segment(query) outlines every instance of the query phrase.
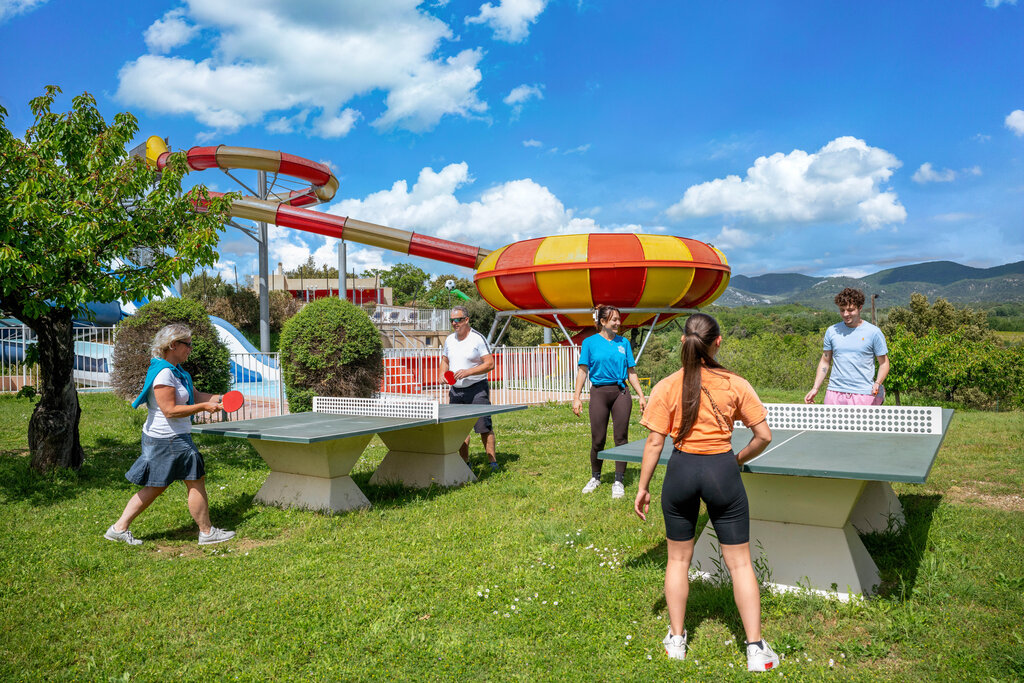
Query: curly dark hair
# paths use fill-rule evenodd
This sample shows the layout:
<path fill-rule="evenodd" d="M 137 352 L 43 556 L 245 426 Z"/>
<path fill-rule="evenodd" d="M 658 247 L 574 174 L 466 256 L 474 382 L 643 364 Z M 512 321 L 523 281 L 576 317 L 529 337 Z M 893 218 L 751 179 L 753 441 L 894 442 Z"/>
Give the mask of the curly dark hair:
<path fill-rule="evenodd" d="M 853 305 L 858 308 L 862 308 L 865 302 L 865 296 L 861 290 L 847 287 L 834 297 L 834 301 L 837 306 L 841 308 L 846 306 Z"/>

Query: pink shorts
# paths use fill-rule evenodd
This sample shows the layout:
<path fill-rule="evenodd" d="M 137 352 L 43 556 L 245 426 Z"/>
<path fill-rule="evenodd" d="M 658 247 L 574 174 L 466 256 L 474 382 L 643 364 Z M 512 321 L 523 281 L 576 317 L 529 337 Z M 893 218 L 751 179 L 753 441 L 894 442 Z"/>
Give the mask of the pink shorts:
<path fill-rule="evenodd" d="M 877 395 L 839 392 L 827 390 L 825 395 L 824 402 L 825 405 L 842 405 L 861 406 L 882 405 L 885 397 L 884 387 L 880 387 Z"/>

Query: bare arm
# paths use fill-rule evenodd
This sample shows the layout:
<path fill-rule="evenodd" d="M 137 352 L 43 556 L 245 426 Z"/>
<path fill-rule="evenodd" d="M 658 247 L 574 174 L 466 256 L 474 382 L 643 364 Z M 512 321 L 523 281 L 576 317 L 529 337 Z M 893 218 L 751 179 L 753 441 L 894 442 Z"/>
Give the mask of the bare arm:
<path fill-rule="evenodd" d="M 628 369 L 628 376 L 627 378 L 629 383 L 633 388 L 638 398 L 639 407 L 642 413 L 646 407 L 646 400 L 641 387 L 635 367 Z"/>
<path fill-rule="evenodd" d="M 574 397 L 572 405 L 573 412 L 578 416 L 582 409 L 582 402 L 580 398 L 582 390 L 588 374 L 588 366 L 584 365 L 578 365 L 578 369 L 575 384 Z"/>
<path fill-rule="evenodd" d="M 814 383 L 811 390 L 805 396 L 805 403 L 813 403 L 816 395 L 819 391 L 821 386 L 828 375 L 832 360 L 832 351 L 824 351 L 817 367 Z"/>
<path fill-rule="evenodd" d="M 752 432 L 752 437 L 750 441 L 736 456 L 738 464 L 742 465 L 760 455 L 770 443 L 772 439 L 771 431 L 766 419 L 750 428 Z"/>
<path fill-rule="evenodd" d="M 641 472 L 636 499 L 634 505 L 634 511 L 642 520 L 646 521 L 646 517 L 649 510 L 650 500 L 649 484 L 659 460 L 663 449 L 666 435 L 653 431 L 649 433 L 645 444 L 641 466 Z"/>
<path fill-rule="evenodd" d="M 876 379 L 872 388 L 872 394 L 877 395 L 880 387 L 885 381 L 889 372 L 890 366 L 889 360 L 887 355 L 877 356 L 878 364 L 878 369 Z"/>
<path fill-rule="evenodd" d="M 152 388 L 158 406 L 165 417 L 170 418 L 187 417 L 202 412 L 216 412 L 222 409 L 221 403 L 210 401 L 211 394 L 194 394 L 197 399 L 201 396 L 206 396 L 207 400 L 193 404 L 176 404 L 176 390 L 173 386 L 159 385 Z"/>

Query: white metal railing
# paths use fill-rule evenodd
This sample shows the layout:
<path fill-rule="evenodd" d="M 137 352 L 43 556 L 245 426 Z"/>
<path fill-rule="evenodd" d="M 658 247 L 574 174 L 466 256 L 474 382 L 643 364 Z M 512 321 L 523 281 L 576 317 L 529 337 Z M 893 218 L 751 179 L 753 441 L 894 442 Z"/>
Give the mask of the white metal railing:
<path fill-rule="evenodd" d="M 110 391 L 109 373 L 112 361 L 113 343 L 113 327 L 81 326 L 73 329 L 74 351 L 74 368 L 73 373 L 77 389 L 81 391 Z M 37 365 L 29 365 L 26 361 L 26 355 L 30 354 L 36 342 L 36 334 L 27 326 L 22 324 L 0 323 L 0 393 L 16 393 L 24 386 L 29 385 L 39 388 L 39 370 Z"/>
<path fill-rule="evenodd" d="M 579 347 L 552 346 L 548 347 L 497 347 L 493 349 L 495 367 L 489 374 L 491 402 L 495 404 L 521 403 L 534 404 L 552 401 L 567 402 L 572 400 L 580 350 Z M 385 372 L 381 392 L 385 394 L 399 394 L 428 397 L 442 403 L 448 403 L 448 386 L 444 381 L 440 371 L 442 349 L 384 349 Z M 589 384 L 584 387 L 583 398 L 589 394 Z"/>
<path fill-rule="evenodd" d="M 230 420 L 238 420 L 282 415 L 288 413 L 283 380 L 280 372 L 279 353 L 234 353 L 230 355 L 231 365 L 231 389 L 241 391 L 245 399 L 243 406 L 235 413 L 230 416 Z"/>
<path fill-rule="evenodd" d="M 450 331 L 449 309 L 427 309 L 408 307 L 377 305 L 369 314 L 375 325 L 386 328 L 395 327 L 410 330 L 437 331 Z"/>

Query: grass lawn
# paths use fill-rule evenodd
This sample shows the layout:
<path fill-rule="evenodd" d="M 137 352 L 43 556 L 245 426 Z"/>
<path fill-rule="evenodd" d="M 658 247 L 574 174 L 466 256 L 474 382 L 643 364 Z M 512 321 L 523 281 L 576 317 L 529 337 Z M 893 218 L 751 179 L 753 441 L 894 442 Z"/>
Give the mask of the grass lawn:
<path fill-rule="evenodd" d="M 29 472 L 25 453 L 29 402 L 0 396 L 0 679 L 5 680 L 449 680 L 747 680 L 742 632 L 729 587 L 693 584 L 687 618 L 691 647 L 687 662 L 668 661 L 659 647 L 668 623 L 662 590 L 665 548 L 659 504 L 645 524 L 631 513 L 638 469 L 629 468 L 626 499 L 610 500 L 611 467 L 606 466 L 606 484 L 588 497 L 579 493 L 589 474 L 587 423 L 564 406 L 543 406 L 495 418 L 501 472 L 487 472 L 478 441 L 471 451 L 480 482 L 462 488 L 415 491 L 367 484 L 385 449 L 376 438 L 353 475 L 374 506 L 371 510 L 334 516 L 264 507 L 251 503 L 268 470 L 246 441 L 208 437 L 197 439 L 206 457 L 213 524 L 238 530 L 236 541 L 199 548 L 180 482 L 171 487 L 131 528 L 146 543 L 136 549 L 101 538 L 136 488 L 122 476 L 138 453 L 142 416 L 111 395 L 83 395 L 82 438 L 88 457 L 81 473 L 42 477 Z M 959 411 L 926 485 L 896 485 L 909 525 L 898 535 L 864 537 L 884 579 L 882 595 L 848 604 L 806 595 L 764 595 L 765 636 L 786 658 L 776 675 L 795 680 L 1020 680 L 1024 674 L 1024 414 Z M 795 402 L 802 394 L 765 391 L 763 400 Z M 641 438 L 646 430 L 634 423 L 630 437 Z M 651 490 L 660 491 L 661 469 Z"/>

